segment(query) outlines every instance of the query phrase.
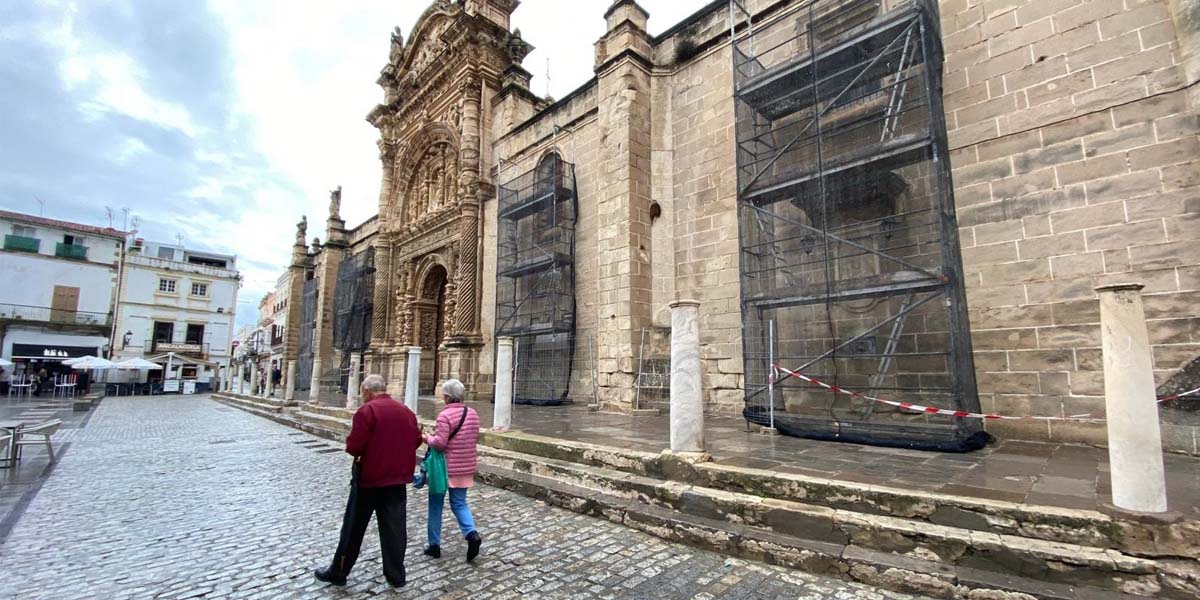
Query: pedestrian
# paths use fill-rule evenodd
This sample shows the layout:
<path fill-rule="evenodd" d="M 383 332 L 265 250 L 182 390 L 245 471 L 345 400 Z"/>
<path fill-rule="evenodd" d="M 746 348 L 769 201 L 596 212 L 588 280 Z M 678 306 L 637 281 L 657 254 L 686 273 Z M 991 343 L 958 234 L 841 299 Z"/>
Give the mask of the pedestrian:
<path fill-rule="evenodd" d="M 479 432 L 479 417 L 475 410 L 463 404 L 465 396 L 465 387 L 458 379 L 450 379 L 442 384 L 443 398 L 447 406 L 438 414 L 434 435 L 426 436 L 425 441 L 431 448 L 444 452 L 448 479 L 448 492 L 451 509 L 459 525 L 460 530 L 468 545 L 466 561 L 472 562 L 479 554 L 482 540 L 475 526 L 473 516 L 467 503 L 467 492 L 472 486 L 477 464 L 476 446 Z M 427 545 L 423 554 L 435 558 L 441 558 L 440 548 L 443 512 L 446 494 L 429 494 L 427 533 Z"/>
<path fill-rule="evenodd" d="M 44 389 L 48 387 L 50 376 L 48 371 L 44 366 L 38 370 L 35 380 L 36 387 L 35 388 L 35 396 L 40 397 Z"/>
<path fill-rule="evenodd" d="M 346 441 L 346 452 L 354 457 L 350 492 L 345 511 L 338 546 L 329 567 L 316 570 L 315 577 L 320 581 L 343 586 L 359 555 L 363 538 L 373 512 L 377 519 L 384 575 L 391 586 L 400 587 L 406 584 L 404 562 L 407 542 L 406 521 L 406 484 L 411 483 L 416 463 L 416 451 L 422 442 L 416 415 L 402 403 L 396 401 L 386 393 L 386 383 L 380 375 L 369 375 L 362 383 L 360 393 L 365 402 L 354 414 L 351 431 Z"/>

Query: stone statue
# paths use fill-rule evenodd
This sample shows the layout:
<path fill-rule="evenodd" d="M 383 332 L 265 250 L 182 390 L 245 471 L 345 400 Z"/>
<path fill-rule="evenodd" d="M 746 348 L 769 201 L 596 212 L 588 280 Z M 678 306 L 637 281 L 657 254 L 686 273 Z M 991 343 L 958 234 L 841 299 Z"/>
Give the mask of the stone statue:
<path fill-rule="evenodd" d="M 296 239 L 295 244 L 301 246 L 305 245 L 305 242 L 307 230 L 307 220 L 306 215 L 302 215 L 301 221 L 297 223 Z"/>
<path fill-rule="evenodd" d="M 331 191 L 330 196 L 329 213 L 329 217 L 333 219 L 339 218 L 341 201 L 342 189 L 339 185 L 335 190 Z"/>
<path fill-rule="evenodd" d="M 321 248 L 321 242 L 319 237 L 314 237 L 312 241 L 311 249 L 313 254 L 320 252 Z"/>
<path fill-rule="evenodd" d="M 391 35 L 391 47 L 389 57 L 390 64 L 398 64 L 404 49 L 404 41 L 401 29 L 398 25 L 394 29 Z"/>

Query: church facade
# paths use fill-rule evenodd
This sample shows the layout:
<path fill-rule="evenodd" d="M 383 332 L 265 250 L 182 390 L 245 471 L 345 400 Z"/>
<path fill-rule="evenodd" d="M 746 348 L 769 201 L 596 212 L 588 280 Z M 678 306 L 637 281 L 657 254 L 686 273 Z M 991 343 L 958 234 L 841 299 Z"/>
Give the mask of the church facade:
<path fill-rule="evenodd" d="M 595 43 L 595 77 L 557 102 L 531 93 L 522 61 L 532 48 L 510 24 L 517 0 L 433 1 L 411 32 L 393 31 L 391 52 L 378 80 L 385 98 L 367 117 L 380 133 L 381 185 L 377 217 L 352 230 L 340 219 L 340 191 L 332 198 L 323 240 L 308 241 L 307 221 L 298 225 L 285 352 L 310 400 L 332 401 L 350 369 L 383 374 L 400 394 L 411 349 L 421 348 L 420 391 L 431 394 L 445 378 L 460 378 L 478 401 L 492 396 L 497 331 L 526 340 L 527 380 L 561 375 L 546 395 L 623 413 L 646 407 L 655 390 L 646 374 L 669 337 L 670 303 L 683 298 L 699 301 L 704 389 L 709 411 L 754 417 L 753 406 L 795 418 L 796 429 L 824 432 L 869 428 L 885 442 L 970 434 L 983 424 L 937 421 L 815 395 L 801 385 L 759 394 L 773 363 L 790 368 L 814 360 L 807 373 L 883 397 L 966 410 L 1021 415 L 1088 415 L 1104 408 L 1097 285 L 1129 281 L 1143 282 L 1157 379 L 1167 389 L 1187 383 L 1200 352 L 1200 178 L 1200 55 L 1180 0 L 1150 0 L 1128 8 L 1120 1 L 843 0 L 714 2 L 659 36 L 647 34 L 648 13 L 633 0 L 616 0 L 604 15 L 608 32 Z M 1104 425 L 1068 422 L 988 422 L 988 432 L 1020 438 L 1102 442 Z M 1194 453 L 1194 427 L 1165 414 L 1165 444 Z M 768 269 L 771 292 L 809 286 L 815 293 L 762 297 Z M 767 198 L 783 207 L 769 215 L 785 225 L 763 226 Z M 755 188 L 778 175 L 781 188 Z"/>

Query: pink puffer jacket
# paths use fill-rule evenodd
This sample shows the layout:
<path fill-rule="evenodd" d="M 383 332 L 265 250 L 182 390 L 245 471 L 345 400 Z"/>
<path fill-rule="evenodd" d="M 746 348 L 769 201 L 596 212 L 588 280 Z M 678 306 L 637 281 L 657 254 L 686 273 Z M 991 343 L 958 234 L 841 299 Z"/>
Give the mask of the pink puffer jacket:
<path fill-rule="evenodd" d="M 435 434 L 425 437 L 426 444 L 444 452 L 449 476 L 471 475 L 475 473 L 477 462 L 476 446 L 480 427 L 479 417 L 475 410 L 457 402 L 444 408 L 437 416 Z M 462 418 L 462 411 L 466 411 L 466 416 L 462 426 L 447 445 L 447 439 Z"/>

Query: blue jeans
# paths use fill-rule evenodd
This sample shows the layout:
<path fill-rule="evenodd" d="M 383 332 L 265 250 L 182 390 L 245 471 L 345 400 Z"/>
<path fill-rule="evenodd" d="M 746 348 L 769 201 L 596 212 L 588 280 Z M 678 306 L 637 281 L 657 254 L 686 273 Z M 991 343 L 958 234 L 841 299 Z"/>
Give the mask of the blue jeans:
<path fill-rule="evenodd" d="M 464 538 L 476 530 L 472 514 L 467 504 L 467 496 L 468 488 L 449 488 L 449 496 L 451 509 L 459 525 L 462 534 Z M 436 495 L 430 493 L 429 498 L 427 533 L 429 545 L 441 545 L 442 518 L 446 494 Z"/>

